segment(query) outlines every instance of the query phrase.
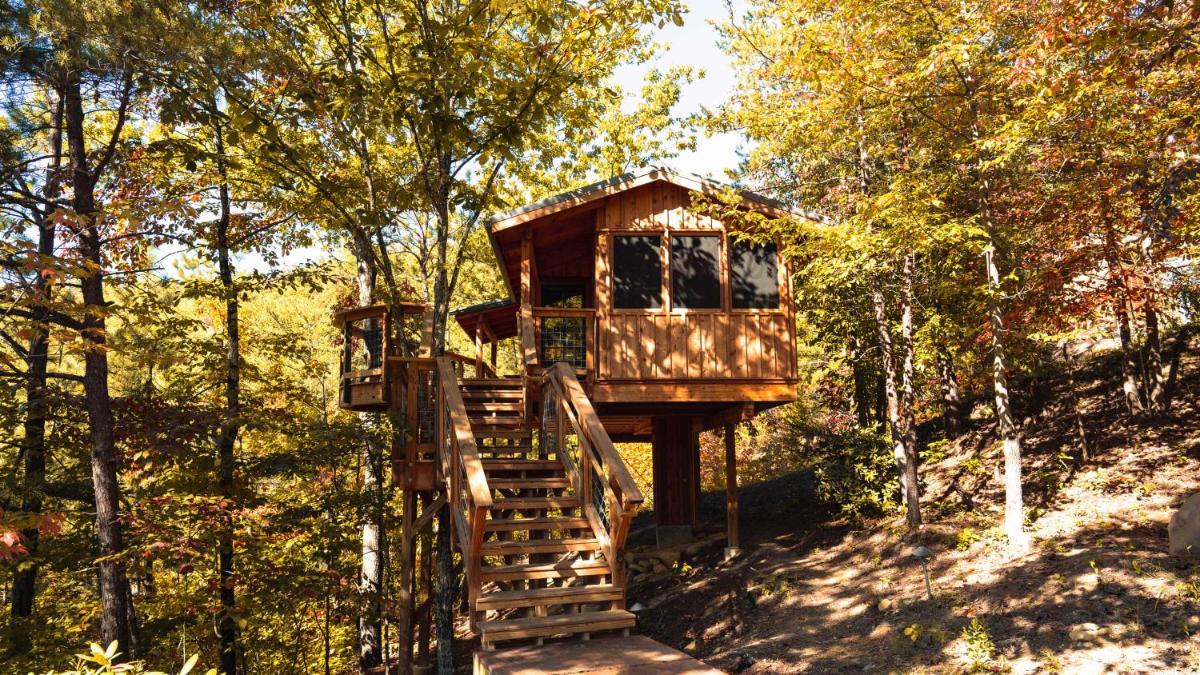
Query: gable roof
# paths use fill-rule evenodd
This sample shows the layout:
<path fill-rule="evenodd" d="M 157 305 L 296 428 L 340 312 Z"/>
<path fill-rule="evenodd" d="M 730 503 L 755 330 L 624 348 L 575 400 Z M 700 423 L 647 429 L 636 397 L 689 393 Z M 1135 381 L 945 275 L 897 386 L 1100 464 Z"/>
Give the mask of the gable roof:
<path fill-rule="evenodd" d="M 558 212 L 656 181 L 664 181 L 702 194 L 719 194 L 730 188 L 728 184 L 695 174 L 677 172 L 670 168 L 659 166 L 650 166 L 594 183 L 495 215 L 490 222 L 490 232 L 495 233 Z M 780 201 L 749 191 L 737 191 L 746 207 L 759 211 L 771 217 L 798 217 L 816 221 L 821 219 L 816 215 L 791 209 Z"/>

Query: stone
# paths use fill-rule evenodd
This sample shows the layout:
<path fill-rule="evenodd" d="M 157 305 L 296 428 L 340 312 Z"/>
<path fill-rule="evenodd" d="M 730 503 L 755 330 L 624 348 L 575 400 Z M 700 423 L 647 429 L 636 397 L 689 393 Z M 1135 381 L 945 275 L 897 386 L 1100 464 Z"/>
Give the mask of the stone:
<path fill-rule="evenodd" d="M 681 554 L 679 550 L 667 549 L 669 550 L 662 550 L 657 552 L 657 558 L 663 565 L 672 566 L 680 560 Z"/>
<path fill-rule="evenodd" d="M 735 673 L 739 673 L 753 666 L 755 661 L 751 656 L 745 653 L 739 653 L 737 656 L 737 660 L 732 670 Z"/>
<path fill-rule="evenodd" d="M 666 572 L 668 568 L 660 562 L 655 562 L 652 568 L 652 572 L 656 574 L 660 574 Z"/>
<path fill-rule="evenodd" d="M 1090 622 L 1086 622 L 1072 627 L 1069 632 L 1069 636 L 1072 641 L 1081 642 L 1092 642 L 1096 641 L 1101 637 L 1100 632 L 1100 628 L 1097 624 Z"/>
<path fill-rule="evenodd" d="M 1168 528 L 1169 540 L 1169 550 L 1172 555 L 1200 556 L 1200 492 L 1193 494 L 1187 498 L 1171 517 Z"/>
<path fill-rule="evenodd" d="M 883 612 L 887 612 L 893 609 L 896 603 L 890 598 L 881 598 L 877 604 L 877 610 L 882 613 Z"/>

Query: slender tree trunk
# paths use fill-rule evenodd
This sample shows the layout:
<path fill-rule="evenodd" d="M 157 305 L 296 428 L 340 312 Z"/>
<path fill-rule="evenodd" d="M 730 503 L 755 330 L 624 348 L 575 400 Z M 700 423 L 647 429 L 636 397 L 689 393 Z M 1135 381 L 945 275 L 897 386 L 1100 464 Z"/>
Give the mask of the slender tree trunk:
<path fill-rule="evenodd" d="M 1067 381 L 1068 393 L 1076 426 L 1076 431 L 1080 444 L 1079 463 L 1082 464 L 1088 461 L 1090 457 L 1090 448 L 1075 376 L 1075 366 L 1074 357 L 1071 352 L 1068 343 L 1064 340 L 1061 346 L 1061 352 Z"/>
<path fill-rule="evenodd" d="M 874 388 L 875 398 L 874 418 L 876 422 L 882 426 L 888 424 L 887 409 L 887 394 L 886 377 L 881 363 L 880 373 L 876 379 Z"/>
<path fill-rule="evenodd" d="M 45 441 L 48 401 L 47 383 L 49 332 L 43 318 L 32 325 L 27 352 L 26 407 L 22 446 L 23 465 L 22 512 L 35 515 L 42 513 L 46 476 L 46 446 Z M 29 620 L 33 612 L 39 568 L 38 552 L 40 541 L 40 529 L 36 526 L 21 530 L 29 554 L 14 573 L 11 597 L 11 649 L 15 654 L 27 653 L 32 647 Z M 63 96 L 58 92 L 55 101 L 53 124 L 50 135 L 50 162 L 44 192 L 46 199 L 55 199 L 61 182 L 60 173 L 62 154 Z M 44 259 L 54 255 L 56 232 L 54 214 L 48 210 L 38 214 L 39 226 L 38 253 Z M 52 275 L 39 273 L 34 281 L 34 316 L 43 315 L 52 293 Z"/>
<path fill-rule="evenodd" d="M 1164 414 L 1168 411 L 1165 382 L 1164 384 L 1162 345 L 1160 334 L 1158 313 L 1151 299 L 1144 306 L 1144 313 L 1146 332 L 1147 401 L 1150 408 L 1155 414 Z"/>
<path fill-rule="evenodd" d="M 911 527 L 918 527 L 921 523 L 919 495 L 917 441 L 916 435 L 914 375 L 913 308 L 913 283 L 915 259 L 914 253 L 910 252 L 905 255 L 902 269 L 901 320 L 902 378 L 901 415 L 904 445 L 904 463 L 906 515 L 907 524 Z"/>
<path fill-rule="evenodd" d="M 441 506 L 437 516 L 436 549 L 436 561 L 437 571 L 435 585 L 435 630 L 437 641 L 437 672 L 441 675 L 454 675 L 453 638 L 453 624 L 455 577 L 451 544 L 451 516 L 449 504 Z"/>
<path fill-rule="evenodd" d="M 896 377 L 889 323 L 887 319 L 886 303 L 881 286 L 877 279 L 873 280 L 872 297 L 875 310 L 877 329 L 881 350 L 882 367 L 888 424 L 893 451 L 894 460 L 900 483 L 900 491 L 906 507 L 906 522 L 911 526 L 919 525 L 919 508 L 912 500 L 916 486 L 910 486 L 905 445 L 904 431 L 899 408 L 900 404 L 896 383 Z"/>
<path fill-rule="evenodd" d="M 870 394 L 866 373 L 863 366 L 862 345 L 857 336 L 851 336 L 849 350 L 853 379 L 853 395 L 852 402 L 859 428 L 867 428 L 871 425 Z"/>
<path fill-rule="evenodd" d="M 1105 241 L 1104 252 L 1106 265 L 1108 269 L 1107 288 L 1112 303 L 1121 346 L 1122 358 L 1122 390 L 1127 412 L 1131 415 L 1141 413 L 1144 408 L 1137 380 L 1139 368 L 1138 359 L 1133 343 L 1128 308 L 1129 297 L 1124 279 L 1123 269 L 1118 252 L 1118 244 L 1116 232 L 1111 221 L 1108 202 L 1105 198 L 1102 204 L 1102 211 L 1105 228 Z"/>
<path fill-rule="evenodd" d="M 361 495 L 363 506 L 361 532 L 361 563 L 359 587 L 364 603 L 364 610 L 358 621 L 359 641 L 359 666 L 363 672 L 382 664 L 382 589 L 384 569 L 381 547 L 384 529 L 383 516 L 383 462 L 382 449 L 375 443 L 367 442 L 363 450 Z M 352 240 L 357 266 L 358 302 L 360 306 L 369 306 L 373 302 L 378 270 L 369 235 L 357 227 L 351 227 Z M 379 355 L 385 362 L 385 355 Z M 383 330 L 390 328 L 382 325 Z"/>
<path fill-rule="evenodd" d="M 960 432 L 961 420 L 961 406 L 959 386 L 956 375 L 954 358 L 943 343 L 938 349 L 939 378 L 942 398 L 944 431 L 947 439 L 956 439 Z"/>
<path fill-rule="evenodd" d="M 82 322 L 85 353 L 84 389 L 89 423 L 92 474 L 95 498 L 97 537 L 100 545 L 101 643 L 119 642 L 120 660 L 133 658 L 135 649 L 131 621 L 130 590 L 125 569 L 120 508 L 120 487 L 118 481 L 118 459 L 114 439 L 112 405 L 109 393 L 105 316 L 107 305 L 104 295 L 104 282 L 101 252 L 100 218 L 94 194 L 97 178 L 90 171 L 85 137 L 80 74 L 76 68 L 79 58 L 78 53 L 71 53 L 72 62 L 67 71 L 64 90 L 64 123 L 72 175 L 74 223 L 82 256 L 90 269 L 81 277 L 82 296 L 86 311 Z"/>
<path fill-rule="evenodd" d="M 985 252 L 985 262 L 989 291 L 989 313 L 992 331 L 994 406 L 1003 447 L 1006 506 L 1005 515 L 1005 531 L 1011 550 L 1023 551 L 1027 544 L 1023 523 L 1023 497 L 1021 471 L 1021 452 L 1020 441 L 1010 404 L 1006 372 L 1006 355 L 1003 338 L 1004 328 L 1000 297 L 1001 292 L 1000 277 L 995 261 L 993 248 L 989 245 Z"/>
<path fill-rule="evenodd" d="M 224 675 L 236 675 L 238 648 L 237 640 L 236 599 L 234 572 L 234 553 L 232 513 L 234 508 L 235 446 L 240 429 L 240 334 L 238 293 L 235 287 L 229 247 L 229 230 L 231 218 L 231 202 L 226 163 L 223 131 L 219 123 L 215 126 L 216 158 L 220 180 L 219 189 L 220 210 L 216 233 L 219 276 L 226 309 L 226 344 L 225 403 L 224 418 L 215 437 L 220 492 L 227 505 L 219 538 L 218 562 L 220 581 L 221 616 L 218 626 L 219 648 L 219 670 Z"/>

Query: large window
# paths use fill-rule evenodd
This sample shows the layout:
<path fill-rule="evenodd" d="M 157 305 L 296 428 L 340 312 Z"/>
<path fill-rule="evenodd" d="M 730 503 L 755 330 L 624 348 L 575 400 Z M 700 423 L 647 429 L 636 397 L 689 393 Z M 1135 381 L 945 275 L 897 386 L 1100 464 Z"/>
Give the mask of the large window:
<path fill-rule="evenodd" d="M 614 290 L 613 307 L 620 309 L 655 309 L 662 307 L 662 269 L 660 253 L 661 236 L 613 236 L 613 284 Z"/>
<path fill-rule="evenodd" d="M 677 235 L 671 237 L 671 303 L 673 308 L 721 309 L 720 261 L 720 237 L 711 235 L 700 236 Z"/>
<path fill-rule="evenodd" d="M 731 246 L 730 267 L 732 290 L 732 306 L 737 309 L 777 309 L 779 305 L 778 259 L 776 246 L 772 243 L 756 244 L 744 241 L 734 241 Z"/>

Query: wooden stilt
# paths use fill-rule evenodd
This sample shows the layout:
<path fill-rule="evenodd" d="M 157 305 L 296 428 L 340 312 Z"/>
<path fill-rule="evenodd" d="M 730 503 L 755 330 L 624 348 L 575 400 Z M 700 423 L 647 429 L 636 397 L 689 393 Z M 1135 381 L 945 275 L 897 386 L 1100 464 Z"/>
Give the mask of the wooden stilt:
<path fill-rule="evenodd" d="M 432 532 L 428 528 L 420 534 L 420 558 L 419 586 L 427 604 L 432 602 Z M 420 618 L 417 631 L 417 664 L 422 665 L 429 665 L 431 650 L 431 635 L 432 611 L 425 611 Z M 422 514 L 429 508 L 431 501 L 430 494 L 421 494 Z"/>
<path fill-rule="evenodd" d="M 735 424 L 729 424 L 724 427 L 727 511 L 727 546 L 725 550 L 725 558 L 729 559 L 740 554 L 738 499 Z"/>

